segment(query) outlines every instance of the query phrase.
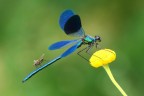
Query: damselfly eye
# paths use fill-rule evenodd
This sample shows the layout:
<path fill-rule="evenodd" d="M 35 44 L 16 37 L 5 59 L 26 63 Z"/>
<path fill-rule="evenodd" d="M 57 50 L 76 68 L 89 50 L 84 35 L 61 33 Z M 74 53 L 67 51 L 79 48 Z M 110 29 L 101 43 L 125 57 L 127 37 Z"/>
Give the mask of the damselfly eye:
<path fill-rule="evenodd" d="M 101 40 L 100 36 L 95 36 L 96 41 L 102 42 L 101 41 Z"/>

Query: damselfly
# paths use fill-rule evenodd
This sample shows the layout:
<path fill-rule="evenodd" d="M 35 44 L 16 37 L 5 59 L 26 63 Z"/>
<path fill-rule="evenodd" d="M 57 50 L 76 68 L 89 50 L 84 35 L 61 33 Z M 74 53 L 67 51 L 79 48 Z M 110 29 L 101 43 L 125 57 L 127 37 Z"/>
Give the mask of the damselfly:
<path fill-rule="evenodd" d="M 88 35 L 86 35 L 82 27 L 81 21 L 79 15 L 75 14 L 72 10 L 68 10 L 64 11 L 61 15 L 59 20 L 59 24 L 63 31 L 68 35 L 76 36 L 80 38 L 79 39 L 71 40 L 66 40 L 57 42 L 51 45 L 48 49 L 50 50 L 54 50 L 62 48 L 67 46 L 68 45 L 74 44 L 72 46 L 59 56 L 55 58 L 49 62 L 38 68 L 32 72 L 27 76 L 23 79 L 23 83 L 24 82 L 34 75 L 35 74 L 41 70 L 45 68 L 51 64 L 62 58 L 63 58 L 69 55 L 74 52 L 74 51 L 80 47 L 85 44 L 87 45 L 87 47 L 78 52 L 78 55 L 82 57 L 79 53 L 83 51 L 84 50 L 88 50 L 85 52 L 88 52 L 91 47 L 95 45 L 97 48 L 98 42 L 102 41 L 101 40 L 99 36 L 92 37 Z M 83 58 L 85 59 L 84 56 Z"/>

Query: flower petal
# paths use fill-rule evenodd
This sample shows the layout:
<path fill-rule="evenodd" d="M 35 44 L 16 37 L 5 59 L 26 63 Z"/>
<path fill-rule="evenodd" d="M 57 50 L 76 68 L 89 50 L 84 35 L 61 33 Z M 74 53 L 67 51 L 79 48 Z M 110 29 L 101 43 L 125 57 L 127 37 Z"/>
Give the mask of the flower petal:
<path fill-rule="evenodd" d="M 94 67 L 99 67 L 110 63 L 116 59 L 116 54 L 113 50 L 107 49 L 102 49 L 98 51 L 97 51 L 91 56 L 90 60 L 90 64 Z"/>

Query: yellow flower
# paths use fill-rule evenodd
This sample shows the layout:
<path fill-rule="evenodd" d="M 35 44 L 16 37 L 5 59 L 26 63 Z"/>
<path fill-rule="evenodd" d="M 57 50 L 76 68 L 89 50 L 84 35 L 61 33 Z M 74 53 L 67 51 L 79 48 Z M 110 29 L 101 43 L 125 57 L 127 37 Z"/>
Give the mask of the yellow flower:
<path fill-rule="evenodd" d="M 94 67 L 99 67 L 107 64 L 110 63 L 116 59 L 116 53 L 113 51 L 109 49 L 101 49 L 103 50 L 96 51 L 92 56 L 90 59 L 90 64 Z"/>
<path fill-rule="evenodd" d="M 127 96 L 127 95 L 124 91 L 116 81 L 114 78 L 108 65 L 110 63 L 116 59 L 116 53 L 113 51 L 109 49 L 102 49 L 100 50 L 95 52 L 91 57 L 89 61 L 90 61 L 90 63 L 92 66 L 97 68 L 98 67 L 103 66 L 103 67 L 107 73 L 112 82 L 117 88 L 121 93 L 123 96 Z"/>

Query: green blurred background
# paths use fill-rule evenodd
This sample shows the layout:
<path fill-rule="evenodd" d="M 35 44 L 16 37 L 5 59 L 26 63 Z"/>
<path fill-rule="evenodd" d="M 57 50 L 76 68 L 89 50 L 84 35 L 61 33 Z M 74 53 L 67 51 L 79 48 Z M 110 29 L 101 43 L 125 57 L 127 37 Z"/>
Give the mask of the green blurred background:
<path fill-rule="evenodd" d="M 103 48 L 108 48 L 113 49 L 117 53 L 117 57 L 116 61 L 111 64 L 110 67 L 114 76 L 117 81 L 126 92 L 130 96 L 143 96 L 144 82 L 144 51 L 143 53 L 144 45 L 144 4 L 143 0 L 0 0 L 0 94 L 3 96 L 122 96 L 120 92 L 117 90 L 108 77 L 106 73 L 103 68 L 98 68 L 96 69 L 90 66 L 88 62 L 80 58 L 76 53 L 76 52 L 65 58 L 55 63 L 37 74 L 32 78 L 25 83 L 24 84 L 21 82 L 23 78 L 35 68 L 32 64 L 34 59 L 36 59 L 40 57 L 42 53 L 45 53 L 45 59 L 48 61 L 54 58 L 66 50 L 66 48 L 60 50 L 52 51 L 47 50 L 48 46 L 53 43 L 57 41 L 71 39 L 76 39 L 66 35 L 60 28 L 58 23 L 59 17 L 62 12 L 67 9 L 72 9 L 76 13 L 80 15 L 82 21 L 83 27 L 86 33 L 92 36 L 98 35 L 102 37 L 102 41 L 99 45 Z M 81 50 L 82 48 L 77 50 Z"/>

